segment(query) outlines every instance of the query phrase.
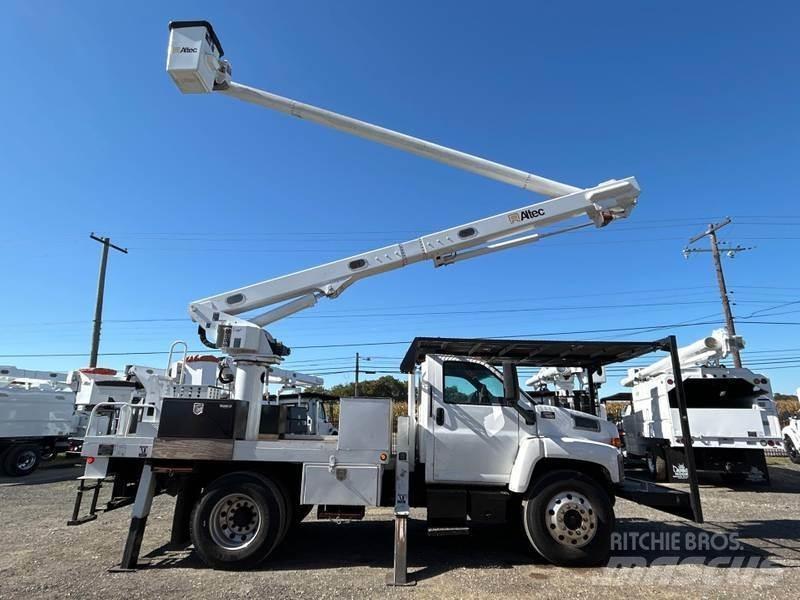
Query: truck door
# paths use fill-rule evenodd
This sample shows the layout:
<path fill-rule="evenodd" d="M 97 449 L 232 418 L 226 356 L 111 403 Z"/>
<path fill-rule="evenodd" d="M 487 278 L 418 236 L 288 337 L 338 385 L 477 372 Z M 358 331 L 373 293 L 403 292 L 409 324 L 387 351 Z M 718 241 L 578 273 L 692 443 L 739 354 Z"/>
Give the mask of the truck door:
<path fill-rule="evenodd" d="M 442 360 L 433 387 L 433 481 L 486 484 L 500 484 L 507 483 L 518 448 L 519 414 L 513 407 L 505 405 L 503 381 L 483 363 L 454 359 Z"/>

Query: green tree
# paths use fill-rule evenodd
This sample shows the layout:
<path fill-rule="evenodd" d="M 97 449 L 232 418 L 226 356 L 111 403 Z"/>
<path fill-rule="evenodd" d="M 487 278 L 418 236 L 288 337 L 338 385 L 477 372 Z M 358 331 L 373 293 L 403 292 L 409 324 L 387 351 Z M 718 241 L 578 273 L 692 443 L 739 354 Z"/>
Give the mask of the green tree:
<path fill-rule="evenodd" d="M 378 378 L 359 382 L 359 397 L 367 397 L 388 398 L 392 399 L 392 407 L 393 419 L 407 414 L 407 384 L 394 377 L 386 375 Z M 355 385 L 353 381 L 348 383 L 335 385 L 324 391 L 332 395 L 340 397 L 355 397 Z M 330 408 L 329 413 L 333 422 L 338 424 L 338 404 Z"/>
<path fill-rule="evenodd" d="M 774 398 L 776 405 L 780 423 L 782 427 L 788 424 L 790 416 L 800 413 L 800 402 L 796 396 L 778 393 L 774 393 Z"/>

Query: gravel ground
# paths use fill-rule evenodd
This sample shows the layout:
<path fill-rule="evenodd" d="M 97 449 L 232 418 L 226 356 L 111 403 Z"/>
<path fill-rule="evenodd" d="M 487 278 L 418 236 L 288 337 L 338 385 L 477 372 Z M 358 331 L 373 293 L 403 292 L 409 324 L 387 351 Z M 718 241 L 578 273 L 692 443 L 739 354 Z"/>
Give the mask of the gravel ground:
<path fill-rule="evenodd" d="M 173 498 L 157 496 L 142 547 L 142 555 L 151 565 L 134 573 L 110 574 L 105 570 L 118 562 L 128 525 L 129 509 L 119 509 L 80 527 L 67 527 L 78 468 L 62 463 L 43 469 L 24 481 L 0 478 L 0 599 L 66 597 L 111 599 L 288 597 L 297 598 L 354 598 L 391 596 L 422 598 L 556 596 L 560 598 L 623 595 L 676 598 L 723 597 L 794 598 L 800 590 L 800 525 L 800 469 L 784 460 L 774 458 L 771 462 L 772 487 L 702 487 L 702 499 L 707 523 L 700 529 L 682 520 L 623 501 L 617 503 L 618 528 L 622 534 L 612 564 L 626 567 L 570 570 L 550 566 L 528 553 L 513 532 L 497 529 L 480 531 L 466 537 L 426 537 L 423 511 L 416 512 L 410 525 L 409 567 L 418 585 L 406 588 L 387 588 L 383 583 L 392 563 L 392 526 L 390 509 L 369 510 L 366 521 L 340 525 L 308 518 L 260 571 L 237 573 L 208 570 L 186 549 L 167 549 Z M 661 546 L 648 550 L 631 547 L 636 542 Z"/>

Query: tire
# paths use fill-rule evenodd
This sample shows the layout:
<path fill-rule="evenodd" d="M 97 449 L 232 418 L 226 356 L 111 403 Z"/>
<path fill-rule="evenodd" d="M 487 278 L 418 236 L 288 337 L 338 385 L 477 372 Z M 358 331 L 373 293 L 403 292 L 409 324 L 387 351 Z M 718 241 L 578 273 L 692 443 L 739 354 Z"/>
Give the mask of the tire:
<path fill-rule="evenodd" d="M 19 477 L 28 475 L 36 470 L 41 460 L 41 450 L 38 445 L 30 444 L 21 444 L 23 445 L 12 446 L 5 454 L 3 458 L 3 467 L 5 472 L 12 477 Z"/>
<path fill-rule="evenodd" d="M 40 458 L 42 462 L 47 462 L 51 461 L 56 457 L 58 453 L 54 447 L 49 446 L 42 449 Z"/>
<path fill-rule="evenodd" d="M 522 501 L 522 513 L 524 529 L 530 546 L 546 560 L 558 566 L 569 567 L 587 567 L 607 564 L 610 551 L 611 537 L 615 521 L 611 500 L 607 491 L 593 479 L 577 471 L 554 471 L 546 475 L 527 492 Z"/>
<path fill-rule="evenodd" d="M 269 478 L 254 473 L 238 472 L 220 477 L 207 487 L 192 511 L 190 533 L 195 550 L 204 563 L 215 569 L 242 570 L 253 568 L 265 560 L 280 542 L 286 531 L 287 515 L 287 503 L 278 484 Z"/>
<path fill-rule="evenodd" d="M 656 448 L 648 451 L 646 458 L 647 467 L 651 477 L 657 482 L 663 482 L 667 481 L 667 466 L 663 451 Z"/>
<path fill-rule="evenodd" d="M 288 487 L 282 479 L 274 480 L 280 492 L 280 500 L 283 505 L 283 524 L 276 545 L 276 547 L 285 539 L 293 524 L 296 512 L 296 510 Z"/>
<path fill-rule="evenodd" d="M 800 464 L 800 453 L 792 441 L 788 436 L 785 436 L 784 443 L 785 449 L 789 458 L 792 463 L 796 464 Z"/>

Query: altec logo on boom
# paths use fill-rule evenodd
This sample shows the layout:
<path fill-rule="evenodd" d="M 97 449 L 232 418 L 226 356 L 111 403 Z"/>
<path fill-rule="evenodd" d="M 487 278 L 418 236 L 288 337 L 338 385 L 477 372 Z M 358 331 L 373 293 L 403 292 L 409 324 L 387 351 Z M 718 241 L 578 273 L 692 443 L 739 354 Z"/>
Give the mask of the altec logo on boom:
<path fill-rule="evenodd" d="M 175 46 L 174 48 L 173 46 L 173 51 L 177 53 L 197 53 L 198 49 L 197 48 L 189 47 L 181 47 Z"/>
<path fill-rule="evenodd" d="M 510 223 L 515 223 L 524 221 L 529 219 L 533 219 L 545 216 L 545 210 L 540 208 L 541 209 L 525 209 L 517 213 L 509 214 L 508 217 Z"/>

